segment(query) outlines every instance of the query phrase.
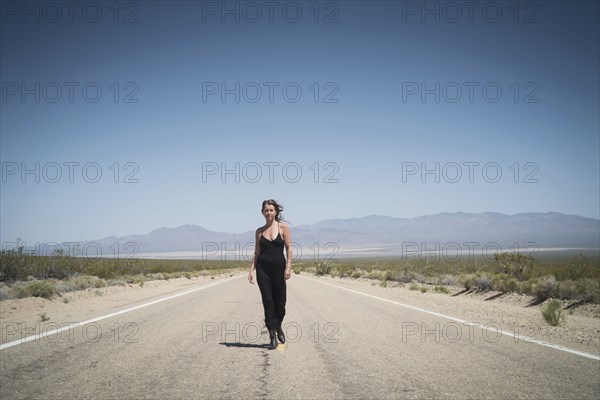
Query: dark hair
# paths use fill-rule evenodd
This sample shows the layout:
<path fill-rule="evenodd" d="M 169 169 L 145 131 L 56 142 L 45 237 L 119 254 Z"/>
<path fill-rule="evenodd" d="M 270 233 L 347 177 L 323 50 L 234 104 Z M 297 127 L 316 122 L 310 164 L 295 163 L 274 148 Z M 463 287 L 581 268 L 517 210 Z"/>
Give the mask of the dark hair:
<path fill-rule="evenodd" d="M 282 205 L 279 204 L 276 200 L 272 199 L 267 199 L 262 202 L 261 212 L 261 214 L 264 209 L 266 205 L 273 205 L 275 209 L 276 213 L 275 219 L 278 223 L 279 222 L 283 221 L 284 219 L 283 215 L 281 213 L 284 209 Z"/>

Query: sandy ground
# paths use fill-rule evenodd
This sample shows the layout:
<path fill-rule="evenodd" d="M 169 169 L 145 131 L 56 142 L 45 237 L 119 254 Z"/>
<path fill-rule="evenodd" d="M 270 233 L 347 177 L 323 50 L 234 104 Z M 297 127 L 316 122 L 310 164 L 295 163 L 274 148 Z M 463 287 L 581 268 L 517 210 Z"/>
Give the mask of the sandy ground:
<path fill-rule="evenodd" d="M 450 294 L 434 293 L 431 286 L 426 293 L 409 289 L 409 285 L 397 285 L 391 283 L 385 288 L 379 286 L 378 280 L 320 277 L 302 274 L 322 281 L 410 305 L 446 314 L 460 319 L 487 325 L 541 340 L 596 354 L 600 353 L 600 305 L 584 304 L 565 310 L 566 319 L 560 326 L 552 327 L 545 322 L 541 314 L 543 304 L 530 306 L 534 298 L 516 294 L 506 294 L 498 296 L 499 292 L 473 293 L 462 293 L 462 287 L 451 288 Z M 53 323 L 63 325 L 79 322 L 130 307 L 205 283 L 209 283 L 231 276 L 229 274 L 213 277 L 184 278 L 146 282 L 142 288 L 137 284 L 71 292 L 49 300 L 41 298 L 30 298 L 0 301 L 0 324 L 2 328 L 1 342 L 15 340 L 15 335 L 7 336 L 8 327 L 14 330 L 16 324 L 22 324 L 19 328 L 24 335 L 39 333 L 41 325 Z"/>

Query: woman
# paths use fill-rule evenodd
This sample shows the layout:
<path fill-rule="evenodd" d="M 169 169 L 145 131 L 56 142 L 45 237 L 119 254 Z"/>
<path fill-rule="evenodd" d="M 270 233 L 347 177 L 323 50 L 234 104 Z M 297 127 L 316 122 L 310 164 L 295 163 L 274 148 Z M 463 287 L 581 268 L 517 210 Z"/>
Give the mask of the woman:
<path fill-rule="evenodd" d="M 275 349 L 277 345 L 277 337 L 281 343 L 285 343 L 285 336 L 281 326 L 285 314 L 286 294 L 286 280 L 291 277 L 292 252 L 291 247 L 291 234 L 287 225 L 280 222 L 284 219 L 280 212 L 284 209 L 275 200 L 270 199 L 262 202 L 262 213 L 265 219 L 265 225 L 257 229 L 255 233 L 255 251 L 248 279 L 250 283 L 254 284 L 253 273 L 256 268 L 256 277 L 261 293 L 265 317 L 265 321 L 270 337 L 269 349 Z M 284 246 L 287 254 L 287 262 L 283 252 Z"/>

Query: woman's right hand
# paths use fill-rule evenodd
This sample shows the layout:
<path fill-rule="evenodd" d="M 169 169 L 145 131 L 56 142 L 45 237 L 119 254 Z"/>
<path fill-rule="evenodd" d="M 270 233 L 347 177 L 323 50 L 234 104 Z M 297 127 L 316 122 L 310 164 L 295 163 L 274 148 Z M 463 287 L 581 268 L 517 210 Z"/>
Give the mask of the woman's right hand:
<path fill-rule="evenodd" d="M 252 284 L 254 284 L 253 277 L 253 276 L 252 272 L 249 272 L 248 277 L 248 281 Z"/>

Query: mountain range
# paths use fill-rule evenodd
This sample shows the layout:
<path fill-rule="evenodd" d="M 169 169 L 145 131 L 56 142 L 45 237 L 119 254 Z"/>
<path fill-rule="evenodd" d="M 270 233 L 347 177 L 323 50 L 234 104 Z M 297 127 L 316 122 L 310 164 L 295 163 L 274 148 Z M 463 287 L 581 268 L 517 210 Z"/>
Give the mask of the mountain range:
<path fill-rule="evenodd" d="M 492 243 L 503 248 L 533 246 L 540 248 L 579 248 L 596 249 L 600 247 L 600 220 L 555 212 L 541 213 L 523 213 L 508 215 L 493 212 L 475 213 L 452 212 L 409 218 L 398 218 L 374 215 L 354 218 L 325 220 L 312 224 L 294 226 L 290 224 L 294 245 L 308 251 L 314 251 L 319 246 L 321 253 L 336 246 L 337 251 L 357 251 L 364 249 L 386 252 L 396 249 L 419 246 L 426 249 L 448 246 L 469 246 L 476 248 Z M 254 232 L 232 233 L 211 231 L 197 225 L 183 225 L 175 228 L 162 227 L 149 233 L 117 237 L 113 236 L 90 242 L 101 247 L 104 254 L 113 254 L 115 242 L 121 247 L 120 253 L 134 252 L 138 254 L 181 252 L 196 252 L 215 253 L 215 250 L 252 252 Z"/>

